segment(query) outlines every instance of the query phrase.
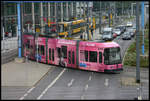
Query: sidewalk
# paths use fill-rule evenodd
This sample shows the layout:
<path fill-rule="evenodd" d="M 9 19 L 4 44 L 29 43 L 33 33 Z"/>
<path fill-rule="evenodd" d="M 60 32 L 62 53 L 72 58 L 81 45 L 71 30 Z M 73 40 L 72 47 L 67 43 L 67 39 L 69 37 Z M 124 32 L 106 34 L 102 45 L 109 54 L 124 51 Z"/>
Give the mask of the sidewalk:
<path fill-rule="evenodd" d="M 1 73 L 2 73 L 1 77 L 2 81 L 1 86 L 34 86 L 52 67 L 52 66 L 46 64 L 38 63 L 34 61 L 33 62 L 31 61 L 23 63 L 18 63 L 14 61 L 13 61 L 2 65 L 1 64 L 2 68 L 1 66 L 2 70 Z"/>

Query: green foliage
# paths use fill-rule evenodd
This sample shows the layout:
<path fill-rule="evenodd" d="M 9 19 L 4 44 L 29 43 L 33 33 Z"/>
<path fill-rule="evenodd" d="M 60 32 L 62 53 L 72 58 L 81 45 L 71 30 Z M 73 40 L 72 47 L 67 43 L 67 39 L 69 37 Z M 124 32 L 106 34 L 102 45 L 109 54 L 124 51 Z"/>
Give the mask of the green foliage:
<path fill-rule="evenodd" d="M 141 52 L 142 48 L 141 50 L 142 42 L 142 37 L 140 37 L 140 67 L 149 67 L 149 36 L 148 38 L 149 34 L 149 29 L 145 31 L 145 41 L 144 39 L 145 53 L 144 51 L 145 55 L 146 56 L 142 56 L 142 50 Z M 125 57 L 123 65 L 124 64 L 125 65 L 132 66 L 136 66 L 136 42 L 133 42 L 128 49 Z M 140 31 L 140 36 L 142 34 Z"/>

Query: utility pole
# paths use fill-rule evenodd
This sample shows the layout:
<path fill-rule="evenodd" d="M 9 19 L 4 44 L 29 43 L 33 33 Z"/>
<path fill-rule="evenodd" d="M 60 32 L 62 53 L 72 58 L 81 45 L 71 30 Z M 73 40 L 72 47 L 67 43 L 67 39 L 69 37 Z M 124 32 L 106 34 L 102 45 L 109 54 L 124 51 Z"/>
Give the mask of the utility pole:
<path fill-rule="evenodd" d="M 1 18 L 1 27 L 2 31 L 1 29 L 1 34 L 3 34 L 3 41 L 5 39 L 4 26 L 4 14 Z"/>
<path fill-rule="evenodd" d="M 90 5 L 88 3 L 90 2 L 87 2 L 87 36 L 89 41 L 89 9 L 88 11 L 89 7 L 88 5 Z"/>
<path fill-rule="evenodd" d="M 23 42 L 23 36 L 24 28 L 23 29 L 24 25 L 23 26 L 24 23 L 24 8 L 23 10 L 24 6 L 23 8 L 23 3 L 21 3 L 21 33 L 22 31 L 21 41 Z M 22 53 L 22 57 L 24 54 L 24 50 L 23 43 L 22 43 L 21 42 Z M 17 30 L 16 32 L 18 32 Z M 17 29 L 18 29 L 18 28 L 17 27 Z"/>
<path fill-rule="evenodd" d="M 68 22 L 68 2 L 66 2 L 66 18 Z"/>
<path fill-rule="evenodd" d="M 77 19 L 77 2 L 75 2 L 75 19 Z"/>
<path fill-rule="evenodd" d="M 22 35 L 21 28 L 21 6 L 20 5 L 22 4 L 18 3 L 17 4 L 18 19 L 18 58 L 22 58 L 22 52 L 21 54 L 22 50 L 21 47 L 22 43 L 21 39 Z"/>
<path fill-rule="evenodd" d="M 63 2 L 61 2 L 61 22 L 63 22 Z"/>
<path fill-rule="evenodd" d="M 73 2 L 71 2 L 71 16 L 73 19 Z"/>
<path fill-rule="evenodd" d="M 56 22 L 56 18 L 57 20 L 56 15 L 57 12 L 56 7 L 57 5 L 55 1 L 55 24 Z"/>
<path fill-rule="evenodd" d="M 144 2 L 141 2 L 141 7 L 142 7 L 141 11 L 142 9 L 141 14 L 141 23 L 143 36 L 142 49 L 142 53 L 144 56 Z"/>
<path fill-rule="evenodd" d="M 116 0 L 114 3 L 114 26 L 116 23 Z"/>
<path fill-rule="evenodd" d="M 4 12 L 2 12 L 1 13 L 2 17 L 1 15 L 1 34 L 3 35 L 3 39 L 2 40 L 6 39 L 5 38 L 4 27 Z M 3 11 L 4 11 L 4 4 L 1 4 L 2 8 Z"/>
<path fill-rule="evenodd" d="M 80 20 L 82 18 L 82 14 L 81 7 L 81 1 L 79 2 L 80 12 Z"/>
<path fill-rule="evenodd" d="M 49 24 L 51 19 L 50 18 L 50 12 L 51 14 L 50 7 L 50 3 L 48 1 L 48 22 Z"/>
<path fill-rule="evenodd" d="M 99 15 L 99 34 L 101 34 L 101 1 L 99 1 L 100 6 Z"/>
<path fill-rule="evenodd" d="M 136 2 L 136 82 L 139 83 L 140 83 L 140 58 L 139 53 L 140 55 L 139 50 L 139 2 Z"/>
<path fill-rule="evenodd" d="M 56 21 L 55 19 L 56 23 L 56 32 L 57 36 L 59 36 L 58 33 L 58 10 L 57 12 L 58 8 L 58 4 L 56 2 L 55 4 L 55 13 Z"/>
<path fill-rule="evenodd" d="M 111 14 L 110 2 L 109 3 L 109 12 L 108 10 L 109 14 L 108 13 L 109 17 L 109 28 L 110 26 L 110 22 L 111 24 L 110 19 L 110 12 Z"/>
<path fill-rule="evenodd" d="M 83 8 L 83 14 L 85 18 L 85 2 L 83 2 L 84 7 Z"/>
<path fill-rule="evenodd" d="M 68 3 L 68 18 L 70 21 L 71 13 L 71 9 L 70 5 L 71 5 L 69 1 Z"/>
<path fill-rule="evenodd" d="M 41 1 L 40 6 L 40 11 L 41 23 L 41 34 L 43 34 L 43 5 Z"/>
<path fill-rule="evenodd" d="M 123 15 L 123 4 L 124 2 L 122 0 L 122 17 Z"/>
<path fill-rule="evenodd" d="M 32 27 L 33 29 L 32 30 L 35 35 L 35 20 L 34 7 L 34 3 L 32 1 L 32 22 L 33 20 Z"/>
<path fill-rule="evenodd" d="M 137 3 L 131 3 L 131 7 L 132 17 L 134 14 L 134 5 Z"/>

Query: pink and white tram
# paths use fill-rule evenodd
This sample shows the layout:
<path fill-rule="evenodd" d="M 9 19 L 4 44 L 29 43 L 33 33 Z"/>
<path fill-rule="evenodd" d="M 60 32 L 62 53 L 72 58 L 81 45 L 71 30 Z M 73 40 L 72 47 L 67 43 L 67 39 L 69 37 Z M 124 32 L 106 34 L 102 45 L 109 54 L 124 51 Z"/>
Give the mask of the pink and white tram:
<path fill-rule="evenodd" d="M 80 69 L 92 71 L 103 72 L 111 72 L 122 71 L 123 69 L 120 46 L 117 43 L 113 42 L 98 42 L 90 41 L 72 40 L 60 39 L 54 38 L 40 37 L 36 38 L 34 35 L 30 35 L 24 34 L 23 40 L 24 50 L 24 54 L 25 58 L 27 55 L 29 59 L 34 60 L 38 57 L 38 61 L 44 63 L 63 66 L 68 67 Z M 37 39 L 38 41 L 38 56 L 36 55 L 37 53 L 37 48 L 36 50 L 37 44 Z"/>

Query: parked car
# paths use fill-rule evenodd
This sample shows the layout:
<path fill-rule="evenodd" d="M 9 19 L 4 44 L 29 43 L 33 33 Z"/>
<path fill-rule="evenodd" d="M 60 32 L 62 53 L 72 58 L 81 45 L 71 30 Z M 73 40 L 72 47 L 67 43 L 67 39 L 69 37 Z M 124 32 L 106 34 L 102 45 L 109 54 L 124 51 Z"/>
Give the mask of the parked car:
<path fill-rule="evenodd" d="M 127 39 L 131 40 L 131 33 L 129 32 L 125 32 L 122 37 L 123 40 Z"/>
<path fill-rule="evenodd" d="M 121 33 L 120 29 L 113 29 L 113 33 L 117 34 L 118 36 L 122 34 Z"/>
<path fill-rule="evenodd" d="M 127 27 L 132 27 L 133 26 L 132 22 L 127 22 L 127 26 L 126 24 Z"/>
<path fill-rule="evenodd" d="M 122 30 L 122 32 L 125 32 L 126 30 L 126 25 L 119 25 L 119 26 Z"/>
<path fill-rule="evenodd" d="M 120 29 L 121 33 L 120 34 L 124 33 L 124 28 L 122 26 L 118 26 L 114 28 L 116 29 Z"/>
<path fill-rule="evenodd" d="M 102 39 L 106 41 L 109 40 L 113 40 L 113 29 L 111 27 L 107 27 L 103 29 L 103 32 Z"/>
<path fill-rule="evenodd" d="M 115 33 L 113 33 L 113 38 L 116 38 L 117 36 L 117 34 Z"/>
<path fill-rule="evenodd" d="M 134 38 L 135 33 L 134 35 L 134 32 L 130 32 L 132 38 L 133 36 Z"/>
<path fill-rule="evenodd" d="M 106 31 L 104 33 L 103 31 L 102 38 L 102 39 L 106 41 L 111 40 L 109 41 L 113 40 L 113 36 L 112 32 Z"/>
<path fill-rule="evenodd" d="M 128 28 L 128 30 L 127 30 L 131 35 L 133 38 L 135 34 L 135 30 L 132 28 Z"/>

